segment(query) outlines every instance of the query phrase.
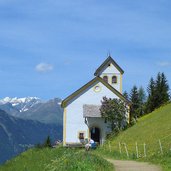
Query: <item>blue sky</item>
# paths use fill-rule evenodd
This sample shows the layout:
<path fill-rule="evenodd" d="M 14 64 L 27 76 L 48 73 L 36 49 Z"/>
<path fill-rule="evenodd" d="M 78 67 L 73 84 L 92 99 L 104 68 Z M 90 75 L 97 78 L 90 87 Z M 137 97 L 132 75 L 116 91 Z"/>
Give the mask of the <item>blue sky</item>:
<path fill-rule="evenodd" d="M 99 65 L 105 60 L 109 52 L 115 61 L 124 69 L 125 73 L 123 79 L 123 89 L 129 91 L 134 85 L 146 87 L 151 76 L 155 77 L 158 72 L 164 72 L 171 86 L 171 15 L 170 7 L 171 5 L 171 0 L 110 0 L 106 1 L 98 0 L 64 0 L 60 1 L 56 0 L 0 0 L 0 76 L 1 80 L 0 89 L 0 99 L 7 96 L 14 97 L 37 96 L 44 99 L 48 99 L 56 97 L 64 98 L 94 77 L 94 72 Z"/>

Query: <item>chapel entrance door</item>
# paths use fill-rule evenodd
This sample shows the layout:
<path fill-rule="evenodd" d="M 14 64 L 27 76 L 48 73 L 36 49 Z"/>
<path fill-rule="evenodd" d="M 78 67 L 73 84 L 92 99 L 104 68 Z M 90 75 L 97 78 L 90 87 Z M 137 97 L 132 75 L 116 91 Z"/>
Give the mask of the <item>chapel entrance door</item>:
<path fill-rule="evenodd" d="M 92 127 L 90 131 L 91 135 L 91 139 L 92 139 L 96 142 L 100 143 L 100 129 L 96 127 Z"/>

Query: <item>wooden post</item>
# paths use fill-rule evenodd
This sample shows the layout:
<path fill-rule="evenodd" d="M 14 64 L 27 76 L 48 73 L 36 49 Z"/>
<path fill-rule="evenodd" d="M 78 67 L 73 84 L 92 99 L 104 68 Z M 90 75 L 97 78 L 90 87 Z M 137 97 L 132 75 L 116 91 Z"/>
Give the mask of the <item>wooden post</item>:
<path fill-rule="evenodd" d="M 144 142 L 144 157 L 147 157 L 146 152 L 146 144 Z"/>
<path fill-rule="evenodd" d="M 138 145 L 136 141 L 136 150 L 137 158 L 139 158 Z"/>
<path fill-rule="evenodd" d="M 119 141 L 119 148 L 120 154 L 122 154 L 121 143 Z"/>
<path fill-rule="evenodd" d="M 129 158 L 129 155 L 126 143 L 124 143 L 126 153 L 128 158 Z"/>
<path fill-rule="evenodd" d="M 162 145 L 160 140 L 159 138 L 159 144 L 161 153 L 163 156 L 163 150 Z"/>
<path fill-rule="evenodd" d="M 111 151 L 111 149 L 110 140 L 109 143 L 108 142 L 110 153 Z"/>

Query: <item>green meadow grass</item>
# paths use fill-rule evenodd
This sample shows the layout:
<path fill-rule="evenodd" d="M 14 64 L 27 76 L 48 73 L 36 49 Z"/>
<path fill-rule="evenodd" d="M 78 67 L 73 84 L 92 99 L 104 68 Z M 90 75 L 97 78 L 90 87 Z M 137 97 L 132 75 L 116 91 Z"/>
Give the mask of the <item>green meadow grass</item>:
<path fill-rule="evenodd" d="M 143 161 L 147 161 L 152 162 L 158 164 L 162 166 L 164 170 L 169 171 L 171 171 L 171 104 L 162 107 L 156 110 L 150 114 L 146 115 L 140 119 L 138 121 L 135 125 L 122 132 L 117 136 L 112 136 L 108 140 L 103 147 L 99 148 L 97 152 L 100 154 L 106 155 L 111 157 L 123 159 L 136 159 L 137 157 L 136 144 L 137 143 L 139 159 L 137 160 Z M 159 139 L 162 145 L 163 153 L 162 155 L 161 149 L 159 143 Z M 125 148 L 125 143 L 128 151 L 129 157 L 127 157 L 126 149 Z M 119 143 L 121 144 L 121 148 L 120 148 L 119 147 Z M 144 151 L 144 143 L 145 145 L 145 152 Z M 145 153 L 146 151 L 146 156 L 145 158 Z M 121 149 L 121 153 L 120 155 L 120 150 Z"/>
<path fill-rule="evenodd" d="M 61 171 L 65 170 L 66 171 L 109 171 L 113 170 L 113 166 L 101 157 L 99 156 L 104 156 L 113 158 L 118 159 L 128 159 L 133 160 L 146 161 L 161 165 L 164 171 L 171 171 L 171 103 L 158 109 L 152 113 L 147 115 L 143 117 L 133 126 L 126 130 L 122 132 L 117 136 L 113 136 L 107 140 L 104 146 L 99 148 L 93 152 L 87 152 L 84 150 L 74 149 L 70 149 L 61 147 L 57 148 L 31 149 L 23 153 L 17 157 L 7 162 L 2 166 L 0 167 L 0 171 Z M 163 150 L 163 155 L 161 151 L 159 144 L 159 139 L 161 142 Z M 139 159 L 137 159 L 136 147 L 135 143 L 137 143 Z M 124 146 L 125 143 L 129 154 L 128 158 Z M 144 152 L 144 142 L 146 145 L 146 158 Z M 121 145 L 121 155 L 120 153 L 119 142 Z"/>
<path fill-rule="evenodd" d="M 31 149 L 27 151 L 7 162 L 2 166 L 0 166 L 0 171 L 109 171 L 113 170 L 113 166 L 105 160 L 102 158 L 90 152 L 86 152 L 85 150 L 71 149 L 60 147 L 59 148 L 55 148 L 49 149 L 51 148 L 37 149 Z"/>

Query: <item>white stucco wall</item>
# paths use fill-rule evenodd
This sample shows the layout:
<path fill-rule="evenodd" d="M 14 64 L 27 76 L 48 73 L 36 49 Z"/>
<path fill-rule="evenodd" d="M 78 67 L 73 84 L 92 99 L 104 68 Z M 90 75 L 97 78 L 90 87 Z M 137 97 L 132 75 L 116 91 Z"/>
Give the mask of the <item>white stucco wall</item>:
<path fill-rule="evenodd" d="M 72 100 L 67 106 L 66 109 L 66 143 L 79 143 L 78 135 L 79 131 L 84 131 L 85 133 L 85 137 L 88 138 L 88 132 L 89 134 L 88 127 L 85 123 L 85 119 L 83 117 L 83 105 L 86 104 L 101 105 L 101 101 L 104 96 L 112 98 L 118 98 L 115 94 L 102 84 L 101 82 L 97 81 L 97 82 L 83 92 L 78 96 L 73 99 Z M 89 118 L 88 120 L 88 124 L 90 127 L 93 126 L 98 126 L 101 130 L 101 140 L 102 142 L 105 138 L 105 133 L 107 130 L 107 126 L 102 118 Z M 101 87 L 101 91 L 100 92 L 96 92 L 95 93 L 94 88 L 97 84 L 98 85 Z"/>
<path fill-rule="evenodd" d="M 111 62 L 109 67 L 107 64 L 101 72 L 101 74 L 105 73 L 103 74 L 111 73 L 112 74 L 113 73 L 120 74 L 119 70 L 118 70 Z"/>

